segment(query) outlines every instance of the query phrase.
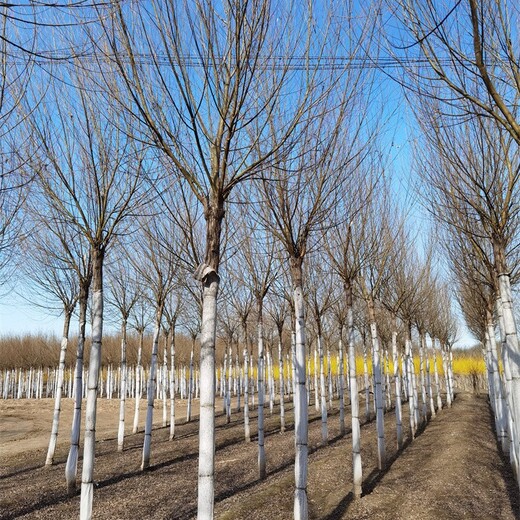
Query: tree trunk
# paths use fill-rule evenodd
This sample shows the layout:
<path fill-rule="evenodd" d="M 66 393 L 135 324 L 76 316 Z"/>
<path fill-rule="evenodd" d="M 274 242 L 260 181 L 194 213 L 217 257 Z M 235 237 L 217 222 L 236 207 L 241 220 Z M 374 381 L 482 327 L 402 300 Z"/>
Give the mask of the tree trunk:
<path fill-rule="evenodd" d="M 265 371 L 264 364 L 264 354 L 263 309 L 262 301 L 260 299 L 257 303 L 258 309 L 258 320 L 257 324 L 258 330 L 258 411 L 258 460 L 259 478 L 263 480 L 266 476 L 266 463 L 264 443 L 264 403 L 265 399 L 264 384 L 264 375 Z"/>
<path fill-rule="evenodd" d="M 294 405 L 295 429 L 295 485 L 294 508 L 294 520 L 307 520 L 308 516 L 307 487 L 308 443 L 308 416 L 306 382 L 306 359 L 305 319 L 302 280 L 302 258 L 291 258 L 291 274 L 293 286 L 293 292 L 295 316 L 295 379 L 294 384 L 295 388 Z"/>
<path fill-rule="evenodd" d="M 360 429 L 359 412 L 359 404 L 358 387 L 356 369 L 356 359 L 354 329 L 353 300 L 353 288 L 351 283 L 346 283 L 345 288 L 347 317 L 347 321 L 349 369 L 351 412 L 352 436 L 352 456 L 353 478 L 353 492 L 354 498 L 360 498 L 362 491 L 362 470 Z"/>
<path fill-rule="evenodd" d="M 125 412 L 125 408 L 127 387 L 127 362 L 126 358 L 127 336 L 127 318 L 124 316 L 121 329 L 122 338 L 121 343 L 121 375 L 120 398 L 119 424 L 118 433 L 118 451 L 123 451 L 124 447 Z"/>
<path fill-rule="evenodd" d="M 214 508 L 215 439 L 215 394 L 216 386 L 215 363 L 215 354 L 217 315 L 217 299 L 220 280 L 218 272 L 220 261 L 220 248 L 222 225 L 224 214 L 224 201 L 221 193 L 212 192 L 205 205 L 206 233 L 206 246 L 205 263 L 199 266 L 193 276 L 202 283 L 203 294 L 202 314 L 200 340 L 201 345 L 200 354 L 200 405 L 199 438 L 198 491 L 197 520 L 212 520 Z"/>
<path fill-rule="evenodd" d="M 434 359 L 434 374 L 436 390 L 437 398 L 437 411 L 442 410 L 443 405 L 442 402 L 440 385 L 439 378 L 437 360 L 437 355 L 435 347 L 436 339 L 432 337 L 432 343 Z"/>
<path fill-rule="evenodd" d="M 370 388 L 368 368 L 368 362 L 367 360 L 368 356 L 366 338 L 366 336 L 363 332 L 363 367 L 364 373 L 365 407 L 365 417 L 367 422 L 370 421 Z"/>
<path fill-rule="evenodd" d="M 395 402 L 396 428 L 397 443 L 398 449 L 401 449 L 403 445 L 402 416 L 401 389 L 401 379 L 399 369 L 399 364 L 397 346 L 397 332 L 395 329 L 392 333 L 392 347 L 393 369 L 393 373 L 396 397 Z"/>
<path fill-rule="evenodd" d="M 322 443 L 327 445 L 328 441 L 328 434 L 327 411 L 326 392 L 325 379 L 324 356 L 321 334 L 318 331 L 317 341 L 319 357 L 320 377 L 320 398 L 321 420 L 321 425 Z"/>
<path fill-rule="evenodd" d="M 213 271 L 204 278 L 203 285 L 203 305 L 201 335 L 200 380 L 201 378 L 200 397 L 199 448 L 198 483 L 198 520 L 213 520 L 214 498 L 214 469 L 215 447 L 215 419 L 214 415 L 215 397 L 215 350 L 217 307 L 217 297 L 219 285 L 219 276 Z"/>
<path fill-rule="evenodd" d="M 345 426 L 344 394 L 345 379 L 344 372 L 344 350 L 342 334 L 343 334 L 343 325 L 340 328 L 340 335 L 338 348 L 339 352 L 339 361 L 338 365 L 339 373 L 338 392 L 339 400 L 339 419 L 340 435 L 344 436 L 346 431 Z"/>
<path fill-rule="evenodd" d="M 154 400 L 156 391 L 157 383 L 158 354 L 159 340 L 163 308 L 161 302 L 157 303 L 154 331 L 152 345 L 151 360 L 147 391 L 147 411 L 145 423 L 145 428 L 142 457 L 141 470 L 147 469 L 150 463 L 151 441 L 153 421 Z"/>
<path fill-rule="evenodd" d="M 139 415 L 140 400 L 142 395 L 142 390 L 141 388 L 142 384 L 141 380 L 142 376 L 142 350 L 144 338 L 144 330 L 139 330 L 139 342 L 137 355 L 136 376 L 135 388 L 136 386 L 135 404 L 133 430 L 134 435 L 138 431 Z"/>
<path fill-rule="evenodd" d="M 501 338 L 501 353 L 503 368 L 504 387 L 507 406 L 507 421 L 509 433 L 509 438 L 510 442 L 509 447 L 510 462 L 517 479 L 519 474 L 518 467 L 518 455 L 516 448 L 518 445 L 516 441 L 517 431 L 513 415 L 513 402 L 511 392 L 512 388 L 511 383 L 511 373 L 509 357 L 509 351 L 505 344 L 506 339 L 502 311 L 502 307 L 500 293 L 497 291 L 496 300 L 496 307 L 498 318 L 499 329 Z"/>
<path fill-rule="evenodd" d="M 417 429 L 416 416 L 415 410 L 416 410 L 415 394 L 413 382 L 413 357 L 411 337 L 411 325 L 407 323 L 407 333 L 405 341 L 405 363 L 407 376 L 408 390 L 409 416 L 411 440 L 414 440 Z"/>
<path fill-rule="evenodd" d="M 68 344 L 68 340 L 70 325 L 73 309 L 68 306 L 66 306 L 64 310 L 64 321 L 59 360 L 57 389 L 56 389 L 53 419 L 51 433 L 45 465 L 48 466 L 53 464 L 58 435 L 60 414 L 61 410 L 61 401 L 64 382 L 65 358 Z"/>
<path fill-rule="evenodd" d="M 65 468 L 65 472 L 68 494 L 71 496 L 75 494 L 76 488 L 77 462 L 78 462 L 81 422 L 81 415 L 83 392 L 83 373 L 85 334 L 87 314 L 88 298 L 90 279 L 85 282 L 81 281 L 78 301 L 79 307 L 79 328 L 78 341 L 76 355 L 75 375 L 74 398 L 74 407 L 71 431 L 71 443 Z"/>
<path fill-rule="evenodd" d="M 92 515 L 92 510 L 94 486 L 93 477 L 95 453 L 95 437 L 97 402 L 98 387 L 101 364 L 102 337 L 103 331 L 103 273 L 104 249 L 93 247 L 92 252 L 92 290 L 92 340 L 89 363 L 85 424 L 82 478 L 80 508 L 80 520 L 89 520 Z"/>
<path fill-rule="evenodd" d="M 279 385 L 280 407 L 280 421 L 281 433 L 285 433 L 285 410 L 284 387 L 284 368 L 282 346 L 282 332 L 280 329 L 279 332 L 278 351 L 279 357 Z"/>
<path fill-rule="evenodd" d="M 420 338 L 419 351 L 419 366 L 421 389 L 421 411 L 422 423 L 425 425 L 428 419 L 427 408 L 426 381 L 425 376 L 424 360 L 425 354 L 425 345 L 426 341 L 424 332 L 419 331 Z"/>
<path fill-rule="evenodd" d="M 380 352 L 379 339 L 377 329 L 373 299 L 369 296 L 367 303 L 369 316 L 373 350 L 373 356 L 374 362 L 373 371 L 375 383 L 376 418 L 376 426 L 378 438 L 378 466 L 380 470 L 384 468 L 386 464 L 386 456 L 384 432 L 384 422 L 383 397 L 381 379 L 381 369 Z"/>
<path fill-rule="evenodd" d="M 520 347 L 515 319 L 509 273 L 506 264 L 504 249 L 495 240 L 494 245 L 495 263 L 498 274 L 498 283 L 501 301 L 503 325 L 505 336 L 505 341 L 504 345 L 508 352 L 509 365 L 511 377 L 510 388 L 511 386 L 511 394 L 512 416 L 515 427 L 514 441 L 517 460 L 520 460 L 520 428 L 519 424 L 520 420 L 520 362 L 517 361 L 520 356 Z"/>
<path fill-rule="evenodd" d="M 171 325 L 170 359 L 171 364 L 170 371 L 170 425 L 169 440 L 173 439 L 175 435 L 175 321 Z"/>
<path fill-rule="evenodd" d="M 244 388 L 244 426 L 245 442 L 251 442 L 250 430 L 249 407 L 249 367 L 248 352 L 247 347 L 243 350 L 244 364 L 244 382 L 243 380 Z"/>
<path fill-rule="evenodd" d="M 190 356 L 189 380 L 188 383 L 188 395 L 187 412 L 186 423 L 191 421 L 192 410 L 193 388 L 193 373 L 194 365 L 193 367 L 194 359 L 194 339 L 192 345 Z"/>

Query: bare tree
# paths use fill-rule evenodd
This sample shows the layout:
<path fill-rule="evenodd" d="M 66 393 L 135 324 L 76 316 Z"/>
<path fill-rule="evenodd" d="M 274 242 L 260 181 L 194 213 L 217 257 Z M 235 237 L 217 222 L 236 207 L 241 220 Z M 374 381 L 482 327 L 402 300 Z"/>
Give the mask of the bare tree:
<path fill-rule="evenodd" d="M 175 174 L 184 178 L 203 207 L 206 224 L 206 240 L 204 256 L 194 276 L 203 284 L 204 297 L 201 338 L 201 376 L 198 516 L 202 518 L 213 518 L 214 476 L 214 399 L 216 314 L 221 256 L 221 235 L 226 203 L 235 186 L 256 174 L 260 166 L 268 164 L 289 144 L 292 134 L 307 116 L 308 108 L 323 100 L 322 87 L 342 73 L 334 70 L 321 70 L 324 54 L 330 49 L 334 52 L 340 27 L 324 19 L 319 41 L 313 37 L 315 15 L 312 9 L 296 4 L 274 7 L 266 0 L 226 2 L 221 10 L 210 0 L 198 2 L 161 2 L 157 0 L 148 5 L 111 4 L 105 9 L 99 8 L 101 26 L 106 37 L 98 46 L 99 34 L 92 34 L 92 42 L 112 61 L 118 72 L 120 86 L 129 92 L 129 101 L 121 107 L 133 116 L 148 142 L 159 149 Z M 270 125 L 271 115 L 276 111 L 283 115 L 275 133 Z"/>
<path fill-rule="evenodd" d="M 117 261 L 111 264 L 108 273 L 108 283 L 110 290 L 108 301 L 119 313 L 121 320 L 121 348 L 120 371 L 121 375 L 120 396 L 120 404 L 118 434 L 118 451 L 123 451 L 124 447 L 125 413 L 125 408 L 128 376 L 127 375 L 127 335 L 128 323 L 132 309 L 140 297 L 142 297 L 134 277 L 132 276 L 131 265 L 128 261 L 128 252 L 123 248 Z"/>
<path fill-rule="evenodd" d="M 62 86 L 54 85 L 45 105 L 41 105 L 27 116 L 30 133 L 31 146 L 27 148 L 26 164 L 37 177 L 39 189 L 55 212 L 77 229 L 89 243 L 92 266 L 92 346 L 90 354 L 83 469 L 82 476 L 81 518 L 90 518 L 92 509 L 96 411 L 101 352 L 103 321 L 103 267 L 107 248 L 125 224 L 129 224 L 129 216 L 139 211 L 143 168 L 143 153 L 137 149 L 134 142 L 115 123 L 125 124 L 119 114 L 91 91 L 82 71 L 77 71 L 72 78 L 78 88 L 70 91 L 68 96 L 64 97 Z"/>
<path fill-rule="evenodd" d="M 78 259 L 72 256 L 71 251 L 64 251 L 61 247 L 61 242 L 67 242 L 67 235 L 70 230 L 50 218 L 39 223 L 32 221 L 32 232 L 28 233 L 23 243 L 24 254 L 23 269 L 25 275 L 37 292 L 29 298 L 35 305 L 34 298 L 43 298 L 43 303 L 38 304 L 48 310 L 54 308 L 57 302 L 64 319 L 59 359 L 53 418 L 50 439 L 45 464 L 48 466 L 53 464 L 58 435 L 62 396 L 64 381 L 65 360 L 68 344 L 71 319 L 78 300 L 78 281 L 75 270 L 71 266 L 76 264 Z"/>
<path fill-rule="evenodd" d="M 151 362 L 147 390 L 147 410 L 143 448 L 141 470 L 148 469 L 150 462 L 151 442 L 153 421 L 154 399 L 157 382 L 158 348 L 164 309 L 168 296 L 174 285 L 177 266 L 176 258 L 171 255 L 171 244 L 166 241 L 168 237 L 174 236 L 171 227 L 163 221 L 147 219 L 142 223 L 141 241 L 136 245 L 137 254 L 134 259 L 134 267 L 148 286 L 150 291 L 150 301 L 154 307 L 154 328 L 151 353 Z"/>

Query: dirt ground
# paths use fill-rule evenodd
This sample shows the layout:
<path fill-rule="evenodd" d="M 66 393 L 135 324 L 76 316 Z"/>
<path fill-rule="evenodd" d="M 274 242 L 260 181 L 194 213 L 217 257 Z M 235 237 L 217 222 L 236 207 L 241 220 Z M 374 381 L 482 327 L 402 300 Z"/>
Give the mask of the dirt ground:
<path fill-rule="evenodd" d="M 329 444 L 321 444 L 320 416 L 311 404 L 309 439 L 309 518 L 314 519 L 401 519 L 405 520 L 510 519 L 519 518 L 520 503 L 518 490 L 508 463 L 500 454 L 493 433 L 492 420 L 486 398 L 460 393 L 451 408 L 441 411 L 411 443 L 408 439 L 403 450 L 398 453 L 395 438 L 395 418 L 392 410 L 385 415 L 385 433 L 388 464 L 383 472 L 377 470 L 375 421 L 365 422 L 362 427 L 362 452 L 364 479 L 364 496 L 354 501 L 351 492 L 351 438 L 347 424 L 347 435 L 339 436 L 338 411 L 334 407 L 329 413 Z M 143 433 L 132 435 L 133 401 L 127 403 L 128 431 L 124 453 L 116 452 L 116 438 L 119 402 L 100 399 L 99 404 L 95 474 L 94 519 L 190 519 L 196 516 L 198 428 L 197 417 L 190 423 L 185 423 L 185 406 L 181 401 L 177 406 L 176 438 L 168 441 L 169 428 L 162 427 L 162 404 L 156 403 L 150 469 L 140 472 Z M 72 409 L 71 400 L 63 400 L 62 425 L 54 466 L 43 468 L 50 431 L 53 403 L 50 399 L 37 401 L 0 401 L 0 519 L 66 519 L 79 517 L 79 495 L 68 498 L 64 481 L 64 471 Z M 217 403 L 215 518 L 221 519 L 292 519 L 294 472 L 294 438 L 292 404 L 287 404 L 287 431 L 280 434 L 278 407 L 272 417 L 266 409 L 266 435 L 267 479 L 258 480 L 256 438 L 250 443 L 243 442 L 243 413 L 234 413 L 228 425 Z M 256 433 L 256 410 L 252 414 L 252 434 Z M 145 409 L 143 404 L 140 425 L 142 429 Z M 408 425 L 406 406 L 403 424 Z"/>

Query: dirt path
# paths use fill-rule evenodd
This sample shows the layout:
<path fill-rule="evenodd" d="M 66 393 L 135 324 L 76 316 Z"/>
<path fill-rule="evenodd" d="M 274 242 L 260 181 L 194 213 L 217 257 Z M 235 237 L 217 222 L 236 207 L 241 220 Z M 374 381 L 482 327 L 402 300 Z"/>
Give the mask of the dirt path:
<path fill-rule="evenodd" d="M 384 475 L 377 470 L 375 423 L 371 421 L 362 425 L 362 449 L 365 497 L 353 502 L 351 492 L 351 435 L 339 436 L 338 410 L 331 410 L 329 421 L 329 444 L 321 445 L 320 416 L 310 406 L 309 461 L 309 511 L 311 519 L 333 520 L 342 518 L 367 519 L 514 519 L 519 502 L 517 489 L 507 462 L 500 457 L 492 430 L 490 413 L 485 399 L 459 394 L 452 409 L 442 411 L 413 442 L 398 455 L 395 439 L 395 419 L 392 410 L 385 417 L 385 432 L 390 465 Z M 198 423 L 178 424 L 176 439 L 168 442 L 168 428 L 158 427 L 154 430 L 152 444 L 152 467 L 144 473 L 139 470 L 143 433 L 128 436 L 125 451 L 117 454 L 114 435 L 98 443 L 95 473 L 94 519 L 192 519 L 196 513 Z M 243 442 L 242 413 L 234 413 L 230 425 L 221 414 L 217 418 L 215 517 L 219 519 L 292 519 L 294 442 L 292 407 L 287 405 L 288 432 L 279 434 L 279 417 L 267 413 L 266 430 L 267 480 L 258 481 L 256 465 L 257 444 Z M 23 453 L 5 449 L 16 445 L 11 431 L 8 439 L 0 439 L 0 518 L 56 519 L 78 518 L 79 497 L 66 497 L 63 474 L 66 455 L 66 443 L 59 447 L 55 466 L 46 469 L 42 467 L 48 435 L 47 430 L 39 433 L 45 444 Z M 10 425 L 17 419 L 28 421 L 26 412 L 9 408 Z M 101 399 L 99 407 L 106 408 L 106 417 L 112 419 L 111 403 Z M 20 429 L 27 441 L 27 422 L 21 422 Z M 256 415 L 253 411 L 252 423 L 254 435 Z"/>
<path fill-rule="evenodd" d="M 348 518 L 379 520 L 378 519 L 450 520 L 466 518 L 479 519 L 511 519 L 520 518 L 518 492 L 509 464 L 500 455 L 491 426 L 492 419 L 487 402 L 484 398 L 477 398 L 469 394 L 459 394 L 452 410 L 442 412 L 430 423 L 426 429 L 396 460 L 375 487 L 373 492 L 364 497 L 349 510 Z"/>

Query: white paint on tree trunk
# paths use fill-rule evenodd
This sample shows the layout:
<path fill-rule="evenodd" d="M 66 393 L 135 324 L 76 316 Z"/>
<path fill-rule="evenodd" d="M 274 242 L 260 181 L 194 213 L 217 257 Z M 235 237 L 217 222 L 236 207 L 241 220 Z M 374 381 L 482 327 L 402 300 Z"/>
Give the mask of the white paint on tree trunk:
<path fill-rule="evenodd" d="M 304 303 L 302 287 L 296 284 L 293 292 L 295 315 L 295 379 L 294 383 L 295 389 L 294 403 L 295 425 L 295 485 L 294 508 L 294 520 L 307 520 L 308 516 L 307 489 L 308 440 L 308 416 L 306 382 L 306 362 L 305 358 L 306 352 L 305 329 Z"/>
<path fill-rule="evenodd" d="M 200 406 L 198 484 L 198 499 L 197 516 L 198 520 L 212 520 L 214 508 L 214 482 L 215 458 L 215 348 L 217 317 L 217 297 L 219 286 L 219 276 L 212 270 L 203 280 L 203 307 L 200 340 L 201 344 L 200 363 Z"/>
<path fill-rule="evenodd" d="M 356 354 L 355 349 L 354 326 L 353 310 L 351 305 L 348 305 L 347 310 L 348 345 L 349 367 L 350 390 L 351 410 L 352 438 L 352 456 L 353 478 L 353 494 L 355 498 L 360 498 L 362 491 L 362 471 L 361 448 L 359 410 L 359 405 L 358 388 L 356 370 Z"/>
<path fill-rule="evenodd" d="M 97 266 L 95 260 L 93 264 L 94 278 L 93 282 L 94 288 L 92 295 L 92 312 L 93 316 L 92 327 L 92 340 L 89 363 L 86 409 L 82 477 L 80 505 L 80 520 L 90 520 L 92 513 L 92 509 L 94 485 L 93 479 L 95 452 L 95 435 L 97 404 L 98 383 L 101 364 L 102 332 L 103 322 L 102 259 L 96 260 L 102 264 Z"/>
<path fill-rule="evenodd" d="M 161 327 L 162 311 L 160 304 L 156 310 L 156 314 L 152 345 L 151 361 L 147 391 L 147 411 L 145 423 L 145 428 L 141 466 L 141 470 L 147 469 L 150 464 L 151 442 L 153 421 L 154 401 L 156 393 L 157 381 L 158 349 L 160 331 Z"/>
<path fill-rule="evenodd" d="M 64 380 L 65 360 L 68 343 L 69 330 L 72 310 L 65 309 L 65 313 L 62 338 L 61 342 L 60 351 L 58 373 L 58 379 L 54 405 L 53 420 L 51 430 L 51 434 L 45 464 L 49 466 L 53 464 L 59 429 L 59 422 L 61 410 L 61 403 Z"/>

